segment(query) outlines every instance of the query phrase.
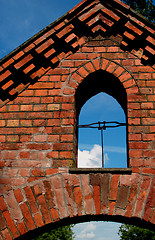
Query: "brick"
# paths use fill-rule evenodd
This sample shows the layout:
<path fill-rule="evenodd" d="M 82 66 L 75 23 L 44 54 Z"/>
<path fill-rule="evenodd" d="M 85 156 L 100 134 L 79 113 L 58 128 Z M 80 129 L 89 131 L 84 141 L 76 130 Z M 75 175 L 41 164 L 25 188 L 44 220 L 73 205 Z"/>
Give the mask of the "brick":
<path fill-rule="evenodd" d="M 89 179 L 87 175 L 84 176 L 83 174 L 81 177 L 81 180 L 82 186 L 84 198 L 84 206 L 86 214 L 93 214 L 93 204 L 92 193 L 91 189 L 89 185 Z"/>
<path fill-rule="evenodd" d="M 35 68 L 35 65 L 33 64 L 31 64 L 22 71 L 26 74 L 27 74 L 33 69 Z"/>
<path fill-rule="evenodd" d="M 129 188 L 125 186 L 120 186 L 118 192 L 117 198 L 116 207 L 120 208 L 125 209 L 127 205 L 128 196 L 129 192 Z"/>
<path fill-rule="evenodd" d="M 115 46 L 112 46 L 107 48 L 107 52 L 118 52 L 119 51 L 119 47 Z"/>
<path fill-rule="evenodd" d="M 95 208 L 96 214 L 100 214 L 101 212 L 101 205 L 100 190 L 100 186 L 93 186 L 93 196 Z"/>
<path fill-rule="evenodd" d="M 135 38 L 135 36 L 134 36 L 128 32 L 126 30 L 123 35 L 129 39 L 132 40 L 136 39 Z"/>
<path fill-rule="evenodd" d="M 71 87 L 66 87 L 65 89 L 64 87 L 63 94 L 66 95 L 74 95 L 75 93 L 75 89 L 69 88 Z"/>
<path fill-rule="evenodd" d="M 19 222 L 21 223 L 17 223 L 18 228 L 21 234 L 25 234 L 27 231 L 27 229 L 24 222 Z"/>
<path fill-rule="evenodd" d="M 102 65 L 101 69 L 103 70 L 107 70 L 106 69 L 109 63 L 109 60 L 105 59 L 103 59 Z"/>
<path fill-rule="evenodd" d="M 144 168 L 142 172 L 145 174 L 150 174 L 154 175 L 155 174 L 155 170 L 151 168 Z"/>
<path fill-rule="evenodd" d="M 7 203 L 10 208 L 13 218 L 17 220 L 18 221 L 20 221 L 22 219 L 22 215 L 20 210 L 19 207 L 18 203 L 17 202 L 13 193 L 14 192 L 9 191 L 11 192 L 7 192 L 7 194 L 5 194 L 5 199 Z"/>
<path fill-rule="evenodd" d="M 35 199 L 31 188 L 29 187 L 25 187 L 24 189 L 27 200 L 30 206 L 30 208 L 32 212 L 33 213 L 37 213 L 38 212 L 38 208 L 37 208 Z"/>
<path fill-rule="evenodd" d="M 34 135 L 33 139 L 35 143 L 36 142 L 47 142 L 47 135 Z"/>
<path fill-rule="evenodd" d="M 38 196 L 38 199 L 37 197 L 40 207 L 44 220 L 46 224 L 51 222 L 51 219 L 47 204 L 45 200 L 45 197 L 43 195 L 39 195 L 41 196 Z"/>
<path fill-rule="evenodd" d="M 101 11 L 106 14 L 113 18 L 113 19 L 117 21 L 121 18 L 118 16 L 112 11 L 107 8 L 102 8 Z"/>
<path fill-rule="evenodd" d="M 3 67 L 6 68 L 7 67 L 15 61 L 11 58 L 12 59 L 10 59 L 3 64 Z"/>
<path fill-rule="evenodd" d="M 67 212 L 66 205 L 64 199 L 64 194 L 63 189 L 61 184 L 61 180 L 59 176 L 57 175 L 58 176 L 53 176 L 51 180 L 52 181 L 52 185 L 53 185 L 56 198 L 57 205 L 59 210 L 60 216 L 63 218 L 67 216 Z"/>
<path fill-rule="evenodd" d="M 73 141 L 73 135 L 61 135 L 61 136 L 60 140 L 64 142 L 69 142 Z"/>
<path fill-rule="evenodd" d="M 77 215 L 77 209 L 75 207 L 74 202 L 73 191 L 72 180 L 73 182 L 72 177 L 70 178 L 68 174 L 64 174 L 63 176 L 63 180 L 64 192 L 67 206 L 68 210 L 69 216 L 72 217 L 76 215 Z"/>
<path fill-rule="evenodd" d="M 110 73 L 111 73 L 115 70 L 116 66 L 117 65 L 113 62 L 112 61 L 108 67 L 107 67 L 106 71 Z"/>
<path fill-rule="evenodd" d="M 43 51 L 47 48 L 51 46 L 54 42 L 51 38 L 47 40 L 45 41 L 47 42 L 45 42 L 37 48 L 34 50 L 38 53 L 41 53 Z"/>
<path fill-rule="evenodd" d="M 58 111 L 60 108 L 60 104 L 48 104 L 47 106 L 47 110 L 50 111 Z"/>
<path fill-rule="evenodd" d="M 11 75 L 11 72 L 8 70 L 2 74 L 1 75 L 0 82 L 4 81 L 3 80 Z"/>
<path fill-rule="evenodd" d="M 12 238 L 7 228 L 3 230 L 2 229 L 1 233 L 4 238 L 2 239 L 12 240 Z"/>
<path fill-rule="evenodd" d="M 19 235 L 20 235 L 18 230 L 15 225 L 9 212 L 10 211 L 5 211 L 3 214 L 7 223 L 7 224 L 9 227 L 9 228 L 11 231 L 14 237 L 19 237 Z"/>
<path fill-rule="evenodd" d="M 17 152 L 15 151 L 5 151 L 3 155 L 3 159 L 6 160 L 15 160 L 16 158 Z"/>
<path fill-rule="evenodd" d="M 144 176 L 141 181 L 140 190 L 139 194 L 137 198 L 136 205 L 136 207 L 134 211 L 133 216 L 140 217 L 142 217 L 144 206 L 145 208 L 145 200 L 148 192 L 148 188 L 150 184 L 151 179 L 147 177 Z"/>
<path fill-rule="evenodd" d="M 146 46 L 145 49 L 147 51 L 153 55 L 155 55 L 155 50 L 152 48 L 148 46 Z"/>
<path fill-rule="evenodd" d="M 131 78 L 131 75 L 127 72 L 123 73 L 120 77 L 119 75 L 119 79 L 122 83 L 123 82 Z"/>
<path fill-rule="evenodd" d="M 20 205 L 21 210 L 25 220 L 27 226 L 29 230 L 31 230 L 35 229 L 35 226 L 32 216 L 26 203 L 24 203 Z"/>
<path fill-rule="evenodd" d="M 30 126 L 28 127 L 32 126 L 32 120 L 26 120 L 28 119 L 24 120 L 20 120 L 20 125 L 23 126 Z"/>
<path fill-rule="evenodd" d="M 5 120 L 0 120 L 0 127 L 4 127 L 5 125 Z"/>
<path fill-rule="evenodd" d="M 144 109 L 153 109 L 153 103 L 151 102 L 147 102 L 145 103 L 141 103 L 141 108 Z"/>
<path fill-rule="evenodd" d="M 59 214 L 57 210 L 58 209 L 53 208 L 51 209 L 50 210 L 53 221 L 55 221 L 59 220 Z"/>
<path fill-rule="evenodd" d="M 73 156 L 73 155 L 72 151 L 61 151 L 60 154 L 60 158 L 64 158 L 65 159 L 74 157 Z"/>
<path fill-rule="evenodd" d="M 16 60 L 20 58 L 20 57 L 24 55 L 24 53 L 25 52 L 21 51 L 19 52 L 15 55 L 13 57 L 14 60 Z"/>
<path fill-rule="evenodd" d="M 33 171 L 32 169 L 31 175 L 34 176 L 45 176 L 45 174 L 43 170 L 41 169 L 34 169 Z"/>
<path fill-rule="evenodd" d="M 81 216 L 83 212 L 84 207 L 83 204 L 83 198 L 80 186 L 79 187 L 79 182 L 74 188 L 75 203 L 76 203 L 77 210 L 78 216 Z"/>
<path fill-rule="evenodd" d="M 78 72 L 76 73 L 79 73 L 84 79 L 89 73 L 84 69 L 86 68 L 82 67 L 79 69 L 78 68 Z"/>
<path fill-rule="evenodd" d="M 125 25 L 127 27 L 131 30 L 138 35 L 141 35 L 143 32 L 136 27 L 128 21 Z"/>
<path fill-rule="evenodd" d="M 47 122 L 48 126 L 60 126 L 60 119 L 48 119 Z"/>
<path fill-rule="evenodd" d="M 36 222 L 37 227 L 40 227 L 44 225 L 44 223 L 42 217 L 40 213 L 36 213 L 34 216 L 35 224 Z"/>
<path fill-rule="evenodd" d="M 0 215 L 0 230 L 2 230 L 6 228 L 6 225 L 4 221 L 4 217 L 3 219 L 1 212 Z"/>
<path fill-rule="evenodd" d="M 51 145 L 49 144 L 47 144 L 43 143 L 45 144 L 39 143 L 34 143 L 30 144 L 27 144 L 27 149 L 36 150 L 46 150 L 51 149 Z"/>
<path fill-rule="evenodd" d="M 13 66 L 17 69 L 18 69 L 22 67 L 22 66 L 28 62 L 33 58 L 31 54 L 30 54 L 25 57 L 20 61 Z"/>
<path fill-rule="evenodd" d="M 3 196 L 0 196 L 0 201 L 1 205 L 0 203 L 0 209 L 2 212 L 7 209 L 6 203 L 5 202 Z"/>
<path fill-rule="evenodd" d="M 155 125 L 155 118 L 143 118 L 142 120 L 142 124 L 147 125 Z"/>
<path fill-rule="evenodd" d="M 109 200 L 116 200 L 117 196 L 118 187 L 119 175 L 113 175 L 113 176 L 111 180 L 110 191 L 109 196 Z"/>
<path fill-rule="evenodd" d="M 14 189 L 14 194 L 18 203 L 22 202 L 24 199 L 23 195 L 20 189 L 16 189 L 15 191 Z"/>
<path fill-rule="evenodd" d="M 52 191 L 51 182 L 47 180 L 46 179 L 43 183 L 45 188 L 45 192 L 46 190 L 45 194 L 46 200 L 48 204 L 49 208 L 54 208 L 56 207 L 56 203 L 54 195 L 54 192 Z M 56 170 L 52 169 L 48 169 L 52 171 L 49 173 L 53 174 L 59 172 L 55 169 Z"/>
<path fill-rule="evenodd" d="M 95 69 L 92 63 L 91 62 L 87 62 L 89 63 L 85 64 L 85 68 L 91 73 L 95 71 Z"/>
<path fill-rule="evenodd" d="M 93 64 L 97 71 L 98 70 L 100 69 L 100 63 L 99 59 L 95 59 L 94 61 L 93 59 Z"/>
<path fill-rule="evenodd" d="M 56 173 L 58 173 L 58 169 L 47 169 L 46 171 L 46 175 L 52 175 Z"/>
<path fill-rule="evenodd" d="M 24 52 L 27 52 L 34 48 L 36 46 L 32 43 L 28 45 L 24 50 Z"/>
<path fill-rule="evenodd" d="M 116 67 L 116 70 L 112 73 L 117 77 L 119 77 L 124 71 L 124 69 L 123 68 L 119 66 L 117 69 Z"/>

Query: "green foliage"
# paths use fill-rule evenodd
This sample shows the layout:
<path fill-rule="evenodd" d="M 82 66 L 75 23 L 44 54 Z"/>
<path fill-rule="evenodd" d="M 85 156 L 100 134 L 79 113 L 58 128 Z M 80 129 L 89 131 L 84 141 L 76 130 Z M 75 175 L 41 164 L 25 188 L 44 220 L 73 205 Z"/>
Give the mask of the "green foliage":
<path fill-rule="evenodd" d="M 130 6 L 130 7 L 144 16 L 148 19 L 152 21 L 153 22 L 155 22 L 155 5 L 153 4 L 153 0 L 123 0 L 123 2 Z"/>
<path fill-rule="evenodd" d="M 74 233 L 72 229 L 73 225 L 67 225 L 69 226 L 65 226 L 50 230 L 49 232 L 44 233 L 41 235 L 31 240 L 73 240 L 74 238 Z"/>
<path fill-rule="evenodd" d="M 155 240 L 155 232 L 151 231 L 147 229 L 141 228 L 139 227 L 126 224 L 124 224 L 120 226 L 118 234 L 119 235 L 121 240 Z"/>

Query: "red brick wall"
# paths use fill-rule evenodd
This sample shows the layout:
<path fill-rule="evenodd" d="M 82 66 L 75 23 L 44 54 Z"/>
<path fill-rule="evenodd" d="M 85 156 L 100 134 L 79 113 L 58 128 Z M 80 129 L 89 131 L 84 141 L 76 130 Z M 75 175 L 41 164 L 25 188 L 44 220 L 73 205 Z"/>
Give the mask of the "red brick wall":
<path fill-rule="evenodd" d="M 135 216 L 139 221 L 142 219 L 151 224 L 155 223 L 154 212 L 153 188 L 154 180 L 154 154 L 155 133 L 154 110 L 155 72 L 154 67 L 141 64 L 140 51 L 125 52 L 110 39 L 104 41 L 98 40 L 86 43 L 75 53 L 71 53 L 60 61 L 59 65 L 53 69 L 49 69 L 37 82 L 29 86 L 13 100 L 4 105 L 0 110 L 0 160 L 0 169 L 1 173 L 0 182 L 0 239 L 8 239 L 15 238 L 31 230 L 68 217 L 74 222 L 74 217 L 81 216 L 114 216 L 116 221 L 122 216 L 124 221 L 134 221 Z M 132 171 L 132 175 L 124 174 L 103 173 L 71 174 L 68 170 L 70 166 L 75 167 L 77 146 L 76 135 L 76 123 L 75 94 L 78 87 L 91 73 L 106 72 L 117 78 L 124 88 L 127 94 L 127 109 L 129 160 L 129 166 Z"/>

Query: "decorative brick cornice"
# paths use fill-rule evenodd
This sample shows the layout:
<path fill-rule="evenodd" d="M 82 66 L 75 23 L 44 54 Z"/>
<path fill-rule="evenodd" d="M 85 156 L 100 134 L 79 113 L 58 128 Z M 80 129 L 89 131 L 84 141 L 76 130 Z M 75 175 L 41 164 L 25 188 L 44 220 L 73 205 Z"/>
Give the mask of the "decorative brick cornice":
<path fill-rule="evenodd" d="M 145 65 L 147 64 L 152 65 L 154 61 L 155 51 L 154 25 L 131 9 L 119 0 L 111 0 L 107 1 L 97 0 L 84 0 L 70 11 L 52 24 L 47 27 L 15 50 L 7 56 L 1 60 L 0 73 L 0 97 L 1 95 L 0 105 L 4 105 L 8 101 L 13 99 L 29 85 L 34 83 L 51 68 L 55 68 L 63 58 L 77 51 L 90 37 L 95 39 L 99 34 L 103 38 L 110 36 L 120 36 L 121 40 L 120 46 L 123 51 L 141 50 L 141 62 Z"/>

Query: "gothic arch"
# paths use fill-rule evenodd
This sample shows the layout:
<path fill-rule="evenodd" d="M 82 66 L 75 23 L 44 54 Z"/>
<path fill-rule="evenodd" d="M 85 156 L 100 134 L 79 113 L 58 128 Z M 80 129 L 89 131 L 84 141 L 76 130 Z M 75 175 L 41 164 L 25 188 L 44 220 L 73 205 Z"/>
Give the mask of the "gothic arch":
<path fill-rule="evenodd" d="M 116 62 L 103 58 L 97 58 L 92 60 L 91 60 L 81 66 L 75 71 L 71 74 L 65 83 L 63 88 L 62 89 L 62 94 L 69 95 L 73 95 L 81 82 L 86 78 L 89 74 L 99 70 L 102 70 L 112 74 L 119 79 L 119 80 L 123 85 L 126 90 L 128 96 L 131 93 L 137 93 L 139 92 L 138 87 L 134 79 L 134 78 L 129 71 L 127 71 L 124 67 L 120 65 Z"/>

